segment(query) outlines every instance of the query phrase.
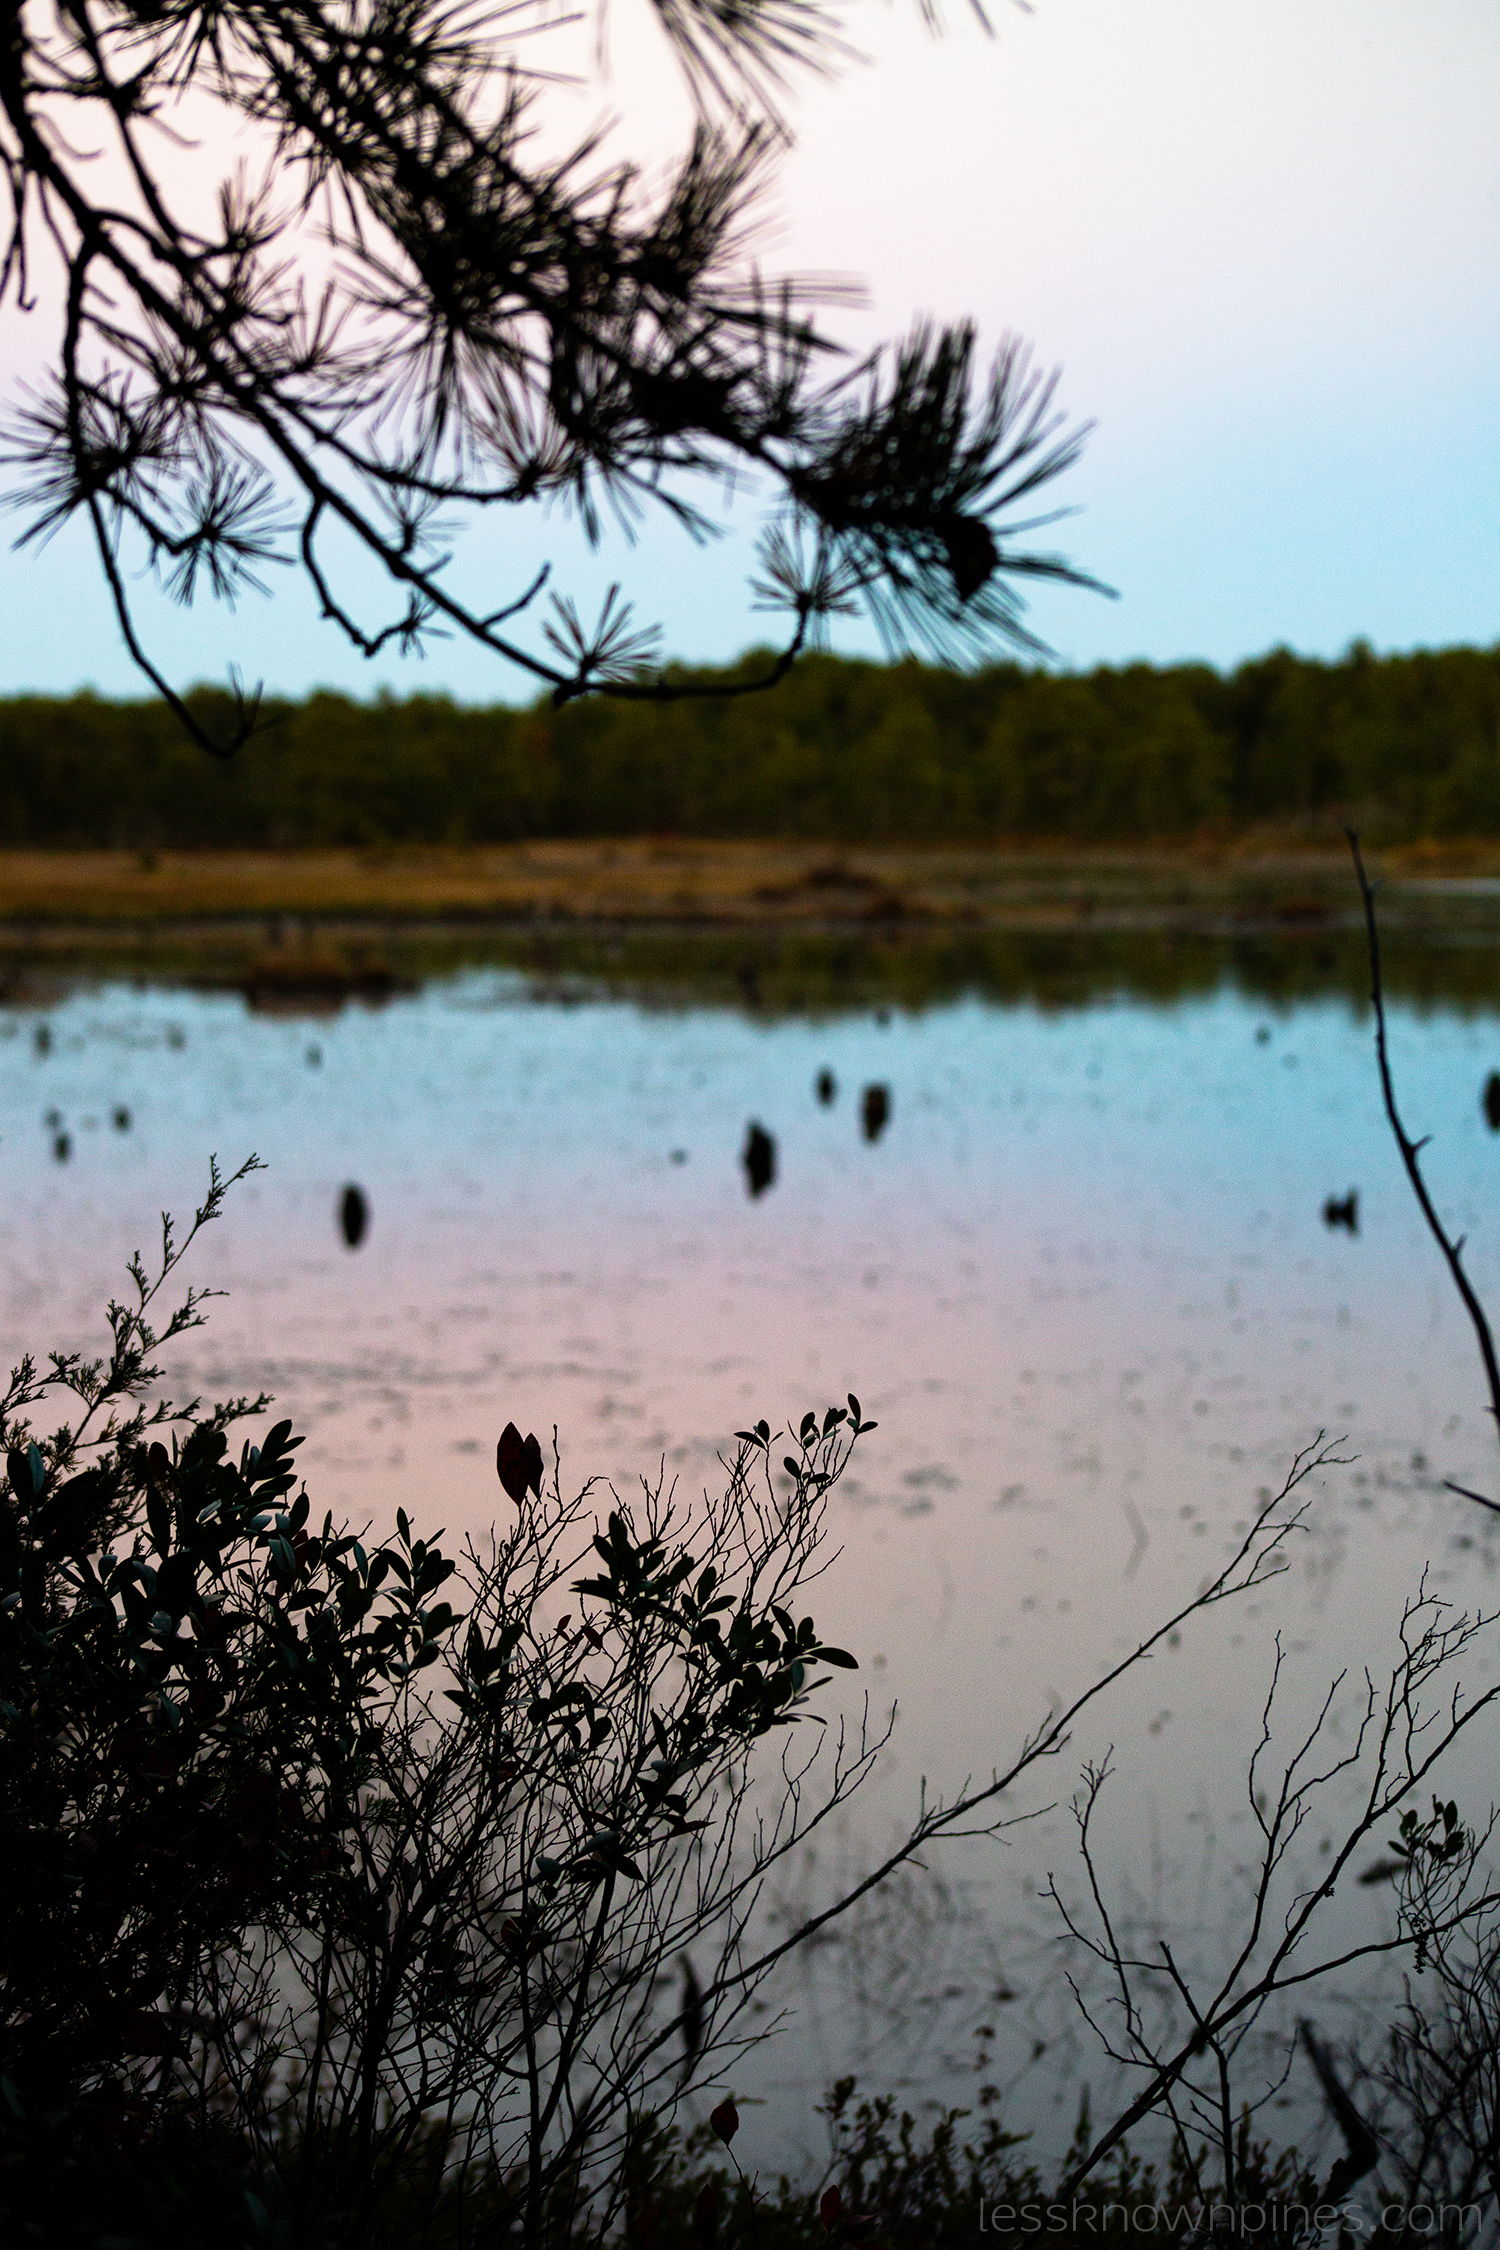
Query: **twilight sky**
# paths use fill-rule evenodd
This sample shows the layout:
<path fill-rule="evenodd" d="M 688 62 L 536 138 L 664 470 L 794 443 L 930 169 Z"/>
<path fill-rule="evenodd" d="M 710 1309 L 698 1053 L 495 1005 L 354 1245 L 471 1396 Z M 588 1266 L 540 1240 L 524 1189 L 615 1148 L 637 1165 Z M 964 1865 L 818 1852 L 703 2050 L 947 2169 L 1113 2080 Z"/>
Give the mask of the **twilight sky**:
<path fill-rule="evenodd" d="M 846 20 L 864 59 L 795 101 L 798 140 L 768 211 L 766 266 L 864 278 L 869 310 L 830 317 L 858 345 L 898 332 L 915 313 L 976 314 L 989 341 L 1016 329 L 1064 373 L 1061 399 L 1098 428 L 1059 495 L 1080 510 L 1053 538 L 1121 594 L 1043 593 L 1031 616 L 1062 664 L 1198 658 L 1227 665 L 1276 643 L 1331 656 L 1361 634 L 1383 650 L 1500 638 L 1500 10 L 1486 0 L 1037 0 L 1030 14 L 997 0 L 993 40 L 952 0 L 946 38 L 924 33 L 912 0 L 858 0 Z M 664 524 L 590 557 L 562 517 L 486 524 L 463 549 L 463 579 L 506 599 L 548 554 L 585 609 L 617 577 L 677 655 L 727 659 L 761 632 L 743 589 L 749 536 L 732 534 L 704 554 Z M 274 690 L 446 690 L 468 702 L 529 698 L 526 679 L 481 653 L 437 643 L 424 663 L 383 656 L 371 667 L 343 647 L 287 572 L 269 602 L 151 613 L 156 653 L 178 681 L 222 675 L 230 660 Z M 85 541 L 64 536 L 39 557 L 0 552 L 0 690 L 139 692 Z M 607 21 L 608 84 L 555 97 L 564 132 L 581 130 L 604 103 L 622 115 L 622 139 L 648 157 L 669 147 L 687 114 L 634 0 L 614 0 Z M 7 375 L 35 367 L 45 338 L 7 307 L 0 342 Z M 844 625 L 834 646 L 874 654 L 872 635 Z M 747 495 L 735 521 L 753 528 L 757 506 Z"/>

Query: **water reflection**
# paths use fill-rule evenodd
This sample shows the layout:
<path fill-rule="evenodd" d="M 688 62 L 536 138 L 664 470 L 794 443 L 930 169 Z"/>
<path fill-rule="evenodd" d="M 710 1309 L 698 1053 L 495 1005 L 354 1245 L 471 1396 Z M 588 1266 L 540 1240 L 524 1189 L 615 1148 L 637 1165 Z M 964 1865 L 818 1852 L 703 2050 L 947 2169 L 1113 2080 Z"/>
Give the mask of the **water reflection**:
<path fill-rule="evenodd" d="M 249 1010 L 241 996 L 107 987 L 47 999 L 50 1053 L 35 1050 L 36 1010 L 0 1009 L 0 1354 L 100 1347 L 100 1307 L 161 1209 L 191 1210 L 210 1154 L 267 1160 L 199 1249 L 189 1279 L 231 1292 L 170 1357 L 176 1396 L 274 1393 L 299 1432 L 314 1506 L 363 1521 L 407 1513 L 458 1541 L 504 1507 L 490 1464 L 501 1429 L 559 1431 L 565 1485 L 667 1471 L 691 1491 L 716 1484 L 732 1430 L 860 1396 L 877 1429 L 834 1496 L 837 1561 L 817 1588 L 818 1626 L 861 1657 L 847 1708 L 902 1706 L 866 1832 L 884 1835 L 917 1795 L 985 1770 L 1218 1565 L 1295 1450 L 1322 1430 L 1342 1439 L 1288 1576 L 1240 1608 L 1196 1625 L 1085 1726 L 1001 1859 L 987 1862 L 990 1927 L 1035 1926 L 1034 1887 L 1073 1851 L 1068 1801 L 1078 1760 L 1119 1744 L 1129 1779 L 1111 1816 L 1110 1851 L 1148 1869 L 1162 1824 L 1233 1859 L 1249 1815 L 1238 1792 L 1279 1628 L 1291 1708 L 1379 1662 L 1420 1570 L 1444 1599 L 1491 1598 L 1500 1538 L 1443 1480 L 1493 1489 L 1493 1445 L 1471 1339 L 1391 1147 L 1361 1007 L 1335 993 L 1287 1004 L 1268 1032 L 1264 997 L 1223 981 L 1167 1006 L 1107 988 L 1085 1007 L 969 997 L 876 1021 L 869 1006 L 816 1020 L 760 1010 L 635 1004 L 582 988 L 554 1007 L 522 975 L 475 970 L 319 1025 L 322 1068 L 308 1069 L 306 1024 Z M 1500 1149 L 1477 1099 L 1500 1028 L 1492 958 L 1488 1005 L 1392 1007 L 1390 1033 L 1405 1109 L 1480 1290 L 1500 1302 Z M 809 1097 L 820 1075 L 900 1097 L 900 1129 L 871 1163 L 845 1109 Z M 130 1109 L 131 1131 L 81 1133 L 64 1167 L 35 1125 L 50 1098 L 59 1123 Z M 369 1230 L 352 1260 L 341 1210 L 354 1170 Z M 1029 1957 L 1018 1941 L 1004 1964 L 1016 1990 Z"/>
<path fill-rule="evenodd" d="M 882 1029 L 899 1013 L 946 1005 L 970 995 L 996 1002 L 1077 1010 L 1124 998 L 1166 1005 L 1232 988 L 1265 1012 L 1328 996 L 1362 1008 L 1368 1000 L 1369 978 L 1360 920 L 1355 913 L 1308 931 L 1234 926 L 992 929 L 919 925 L 873 935 L 854 932 L 630 929 L 608 932 L 550 924 L 537 928 L 384 934 L 376 970 L 351 936 L 346 957 L 318 956 L 325 983 L 315 994 L 293 986 L 270 1012 L 326 1015 L 395 1001 L 431 979 L 500 968 L 525 977 L 551 1002 L 576 1005 L 609 991 L 652 1008 L 710 1006 L 737 1009 L 766 1022 L 788 1014 L 863 1014 Z M 1497 991 L 1495 899 L 1472 925 L 1463 919 L 1464 900 L 1443 899 L 1441 923 L 1419 915 L 1396 884 L 1383 892 L 1387 995 L 1422 1005 L 1489 1008 Z M 210 976 L 241 993 L 249 972 L 226 938 L 226 954 Z"/>

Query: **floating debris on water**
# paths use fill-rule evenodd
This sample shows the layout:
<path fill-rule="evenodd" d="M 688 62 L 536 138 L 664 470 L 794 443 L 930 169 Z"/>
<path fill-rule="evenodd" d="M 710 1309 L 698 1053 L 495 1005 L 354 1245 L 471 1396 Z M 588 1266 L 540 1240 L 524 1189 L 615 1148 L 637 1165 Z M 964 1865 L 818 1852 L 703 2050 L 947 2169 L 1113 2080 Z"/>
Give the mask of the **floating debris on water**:
<path fill-rule="evenodd" d="M 742 1159 L 747 1178 L 749 1193 L 752 1199 L 757 1198 L 775 1181 L 776 1152 L 774 1139 L 758 1122 L 752 1121 L 748 1128 Z"/>
<path fill-rule="evenodd" d="M 824 1106 L 831 1106 L 836 1099 L 837 1091 L 837 1081 L 834 1074 L 830 1069 L 825 1068 L 819 1072 L 816 1082 L 816 1093 L 818 1101 Z"/>
<path fill-rule="evenodd" d="M 891 1106 L 889 1088 L 882 1083 L 872 1083 L 865 1088 L 862 1100 L 862 1122 L 864 1137 L 872 1143 L 879 1139 L 889 1120 Z"/>
<path fill-rule="evenodd" d="M 1325 1227 L 1332 1230 L 1342 1227 L 1353 1236 L 1359 1233 L 1359 1196 L 1357 1190 L 1351 1190 L 1344 1198 L 1338 1198 L 1330 1195 L 1325 1201 L 1322 1214 Z"/>
<path fill-rule="evenodd" d="M 1500 1071 L 1492 1071 L 1486 1080 L 1482 1098 L 1485 1117 L 1492 1132 L 1500 1132 Z"/>
<path fill-rule="evenodd" d="M 369 1220 L 369 1206 L 363 1191 L 354 1183 L 344 1189 L 340 1205 L 340 1226 L 346 1245 L 352 1249 L 359 1247 L 367 1231 Z"/>
<path fill-rule="evenodd" d="M 126 1105 L 117 1105 L 112 1111 L 112 1124 L 117 1131 L 124 1132 L 129 1130 L 132 1122 L 131 1110 Z"/>

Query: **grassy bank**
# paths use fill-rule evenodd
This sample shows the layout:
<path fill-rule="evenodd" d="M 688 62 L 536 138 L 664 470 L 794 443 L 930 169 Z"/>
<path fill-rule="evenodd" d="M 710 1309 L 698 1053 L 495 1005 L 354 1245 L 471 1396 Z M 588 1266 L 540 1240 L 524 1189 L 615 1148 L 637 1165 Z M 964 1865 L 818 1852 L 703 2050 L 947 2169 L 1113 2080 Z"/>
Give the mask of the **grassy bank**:
<path fill-rule="evenodd" d="M 1073 846 L 1054 840 L 980 848 L 875 846 L 838 849 L 780 841 L 568 840 L 483 846 L 420 846 L 308 851 L 0 850 L 0 933 L 42 933 L 50 929 L 165 929 L 175 925 L 294 921 L 388 925 L 446 923 L 735 926 L 872 931 L 908 923 L 993 928 L 1066 928 L 1080 925 L 1206 928 L 1229 922 L 1294 927 L 1350 912 L 1355 903 L 1346 851 L 1263 838 L 1239 845 Z M 1442 892 L 1451 902 L 1473 901 L 1500 871 L 1500 841 L 1390 849 L 1382 864 L 1407 901 Z"/>

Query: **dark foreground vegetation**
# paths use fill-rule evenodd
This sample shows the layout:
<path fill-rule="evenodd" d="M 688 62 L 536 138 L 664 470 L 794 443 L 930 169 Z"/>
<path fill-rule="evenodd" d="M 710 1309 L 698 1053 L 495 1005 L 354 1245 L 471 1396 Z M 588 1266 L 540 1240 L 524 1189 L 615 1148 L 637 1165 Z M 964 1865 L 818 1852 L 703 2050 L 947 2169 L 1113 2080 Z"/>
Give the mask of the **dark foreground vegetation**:
<path fill-rule="evenodd" d="M 102 1357 L 23 1360 L 0 1396 L 0 1866 L 0 2242 L 87 2250 L 877 2250 L 1047 2236 L 1065 2246 L 1159 2234 L 1184 2245 L 1348 2243 L 1362 2232 L 1348 2198 L 1373 2173 L 1388 2245 L 1474 2240 L 1500 2170 L 1500 1896 L 1487 1880 L 1487 1832 L 1431 1793 L 1444 1755 L 1500 1705 L 1489 1618 L 1456 1613 L 1422 1588 L 1407 1602 L 1394 1671 L 1355 1694 L 1355 1741 L 1312 1769 L 1323 1721 L 1281 1750 L 1271 1698 L 1248 1774 L 1263 1848 L 1245 1869 L 1244 1932 L 1221 1964 L 1122 1946 L 1096 1838 L 1107 1771 L 1086 1766 L 1078 1801 L 1082 1878 L 1049 1886 L 1075 1973 L 1112 1998 L 1092 2017 L 1113 2091 L 1060 2153 L 1016 2140 L 981 2051 L 968 2107 L 912 2118 L 848 2078 L 797 2136 L 827 2152 L 793 2180 L 740 2168 L 735 2082 L 759 2036 L 745 2006 L 776 1962 L 945 1835 L 1008 1827 L 1015 1785 L 1065 1752 L 1083 1709 L 1187 1623 L 1272 1585 L 1310 1505 L 1299 1489 L 1328 1454 L 1303 1455 L 1220 1573 L 956 1799 L 931 1798 L 883 1866 L 788 1930 L 757 1924 L 764 1880 L 861 1786 L 885 1740 L 856 1721 L 820 1730 L 834 1673 L 858 1667 L 799 1611 L 822 1562 L 826 1499 L 869 1429 L 855 1398 L 785 1429 L 736 1432 L 722 1492 L 686 1509 L 667 1491 L 566 1493 L 535 1437 L 500 1434 L 496 1532 L 457 1556 L 399 1512 L 389 1536 L 320 1519 L 296 1472 L 297 1437 L 256 1398 L 175 1409 L 160 1398 L 154 1353 L 201 1319 L 199 1297 L 156 1311 L 183 1251 L 167 1224 L 156 1270 L 135 1261 Z M 1289 2039 L 1267 2010 L 1312 2007 L 1326 1978 L 1391 1955 L 1423 1972 L 1393 2027 L 1334 2053 L 1307 2022 Z M 1321 2087 L 1333 2124 L 1313 2165 L 1265 2135 L 1269 2106 L 1295 2068 Z M 1351 1945 L 1314 1926 L 1379 1843 L 1397 1907 Z M 1295 1845 L 1307 1822 L 1330 1834 L 1311 1887 Z M 223 1201 L 216 1172 L 193 1235 Z M 1324 1802 L 1357 1769 L 1355 1801 Z"/>
<path fill-rule="evenodd" d="M 787 1753 L 781 1810 L 741 1828 L 747 1757 L 813 1711 L 828 1671 L 854 1663 L 786 1609 L 816 1567 L 824 1499 L 865 1430 L 856 1400 L 786 1435 L 788 1496 L 772 1495 L 766 1424 L 742 1435 L 724 1498 L 684 1518 L 660 1492 L 596 1515 L 546 1482 L 539 1443 L 507 1427 L 496 1455 L 508 1526 L 457 1561 L 400 1515 L 384 1544 L 313 1517 L 287 1421 L 232 1451 L 228 1427 L 263 1414 L 264 1398 L 181 1412 L 142 1400 L 157 1376 L 150 1355 L 201 1317 L 193 1294 L 155 1331 L 154 1300 L 182 1254 L 168 1226 L 156 1275 L 136 1261 L 105 1358 L 22 1362 L 0 1399 L 0 1835 L 8 1903 L 0 1938 L 0 2241 L 70 2250 L 589 2250 L 838 2250 L 1002 2238 L 1234 2240 L 1246 2211 L 1290 2245 L 1340 2229 L 1342 2189 L 1231 2120 L 1223 2148 L 1183 2134 L 1156 2170 L 1081 2112 L 1072 2148 L 1045 2168 L 1004 2126 L 994 2085 L 923 2125 L 844 2079 L 821 2106 L 828 2154 L 811 2178 L 756 2178 L 736 2160 L 740 2113 L 725 2084 L 744 2048 L 742 2001 L 765 1971 L 745 1941 L 760 1880 L 860 1780 L 878 1743 L 841 1737 L 819 1807 L 805 1798 L 817 1751 Z M 1260 1582 L 1282 1538 L 1276 1529 L 1209 1599 Z M 707 2124 L 685 2133 L 672 2112 L 690 2082 L 706 2082 Z M 77 1417 L 36 1441 L 28 1412 L 62 1393 Z M 217 1174 L 193 1232 L 218 1212 Z"/>
<path fill-rule="evenodd" d="M 228 765 L 204 759 L 164 703 L 16 698 L 0 704 L 0 846 L 297 847 L 655 834 L 929 841 L 1034 835 L 1087 839 L 1238 833 L 1268 823 L 1333 838 L 1350 815 L 1375 843 L 1500 832 L 1500 647 L 1378 658 L 1358 644 L 1338 663 L 1311 662 L 1280 650 L 1223 675 L 1205 666 L 1134 667 L 1063 676 L 1007 663 L 967 675 L 911 662 L 890 667 L 807 657 L 773 697 L 648 704 L 581 701 L 562 708 L 465 710 L 438 696 L 361 703 L 330 693 L 264 707 L 265 729 Z M 230 725 L 229 698 L 201 689 L 190 699 L 205 728 Z M 682 676 L 723 681 L 754 669 L 753 655 L 727 674 Z"/>

